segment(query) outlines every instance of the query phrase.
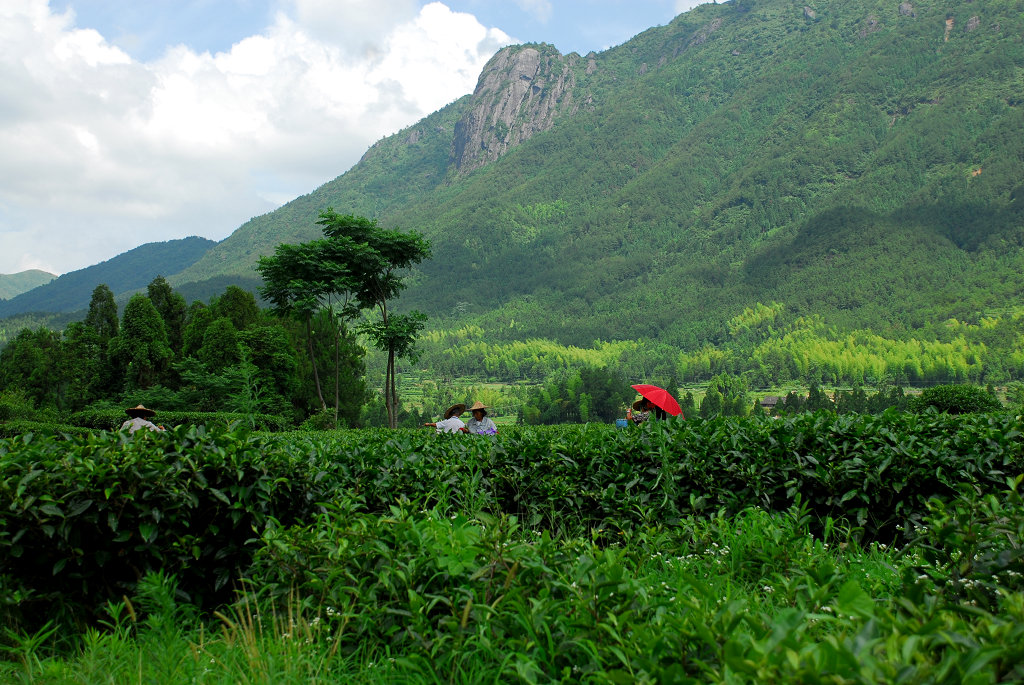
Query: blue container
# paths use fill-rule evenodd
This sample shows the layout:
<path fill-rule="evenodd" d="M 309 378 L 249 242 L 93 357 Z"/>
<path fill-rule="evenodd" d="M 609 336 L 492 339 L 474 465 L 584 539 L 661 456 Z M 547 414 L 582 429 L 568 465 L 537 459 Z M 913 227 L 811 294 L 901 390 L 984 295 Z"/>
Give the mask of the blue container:
<path fill-rule="evenodd" d="M 616 420 L 615 424 L 617 428 L 626 428 L 628 425 L 628 421 L 629 420 L 620 418 L 621 419 L 616 419 Z"/>

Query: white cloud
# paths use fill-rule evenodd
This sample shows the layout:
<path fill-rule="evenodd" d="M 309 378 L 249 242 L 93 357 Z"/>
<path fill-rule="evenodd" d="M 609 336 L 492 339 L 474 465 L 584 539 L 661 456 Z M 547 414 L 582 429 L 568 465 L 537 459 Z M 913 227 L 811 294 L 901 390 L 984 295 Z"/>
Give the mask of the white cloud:
<path fill-rule="evenodd" d="M 319 41 L 330 44 L 351 55 L 366 57 L 378 56 L 383 50 L 383 44 L 396 26 L 413 21 L 418 13 L 418 0 L 322 0 L 291 0 L 297 22 L 302 25 L 309 34 Z"/>
<path fill-rule="evenodd" d="M 515 4 L 521 8 L 526 13 L 531 15 L 542 24 L 546 23 L 551 18 L 553 11 L 553 7 L 550 0 L 515 0 Z"/>
<path fill-rule="evenodd" d="M 471 91 L 484 64 L 509 37 L 499 31 L 486 29 L 473 16 L 454 12 L 437 2 L 418 10 L 413 0 L 293 0 L 263 32 L 238 42 L 228 52 L 200 54 L 178 45 L 153 62 L 136 62 L 95 31 L 76 28 L 73 13 L 53 14 L 45 0 L 4 0 L 0 5 L 0 206 L 0 274 L 36 267 L 61 272 L 94 264 L 142 243 L 194 235 L 221 239 L 246 220 L 337 175 L 353 164 L 370 144 Z"/>

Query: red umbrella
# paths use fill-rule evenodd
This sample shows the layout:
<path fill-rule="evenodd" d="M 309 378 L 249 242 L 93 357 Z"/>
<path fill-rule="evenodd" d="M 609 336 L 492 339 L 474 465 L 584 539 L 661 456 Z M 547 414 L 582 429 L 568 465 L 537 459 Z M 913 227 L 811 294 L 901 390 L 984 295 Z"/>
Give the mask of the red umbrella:
<path fill-rule="evenodd" d="M 649 400 L 658 407 L 662 409 L 671 416 L 676 416 L 681 414 L 681 408 L 678 403 L 668 391 L 660 387 L 646 384 L 631 385 L 641 395 Z"/>

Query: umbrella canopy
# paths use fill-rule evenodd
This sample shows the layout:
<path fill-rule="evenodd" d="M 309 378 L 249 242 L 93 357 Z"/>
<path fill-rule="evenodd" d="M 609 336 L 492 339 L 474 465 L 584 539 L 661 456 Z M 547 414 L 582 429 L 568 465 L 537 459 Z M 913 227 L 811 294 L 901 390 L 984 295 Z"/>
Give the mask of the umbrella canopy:
<path fill-rule="evenodd" d="M 662 409 L 671 416 L 678 416 L 681 412 L 681 408 L 679 404 L 667 390 L 657 386 L 645 384 L 631 385 L 640 395 L 649 400 L 656 406 Z"/>

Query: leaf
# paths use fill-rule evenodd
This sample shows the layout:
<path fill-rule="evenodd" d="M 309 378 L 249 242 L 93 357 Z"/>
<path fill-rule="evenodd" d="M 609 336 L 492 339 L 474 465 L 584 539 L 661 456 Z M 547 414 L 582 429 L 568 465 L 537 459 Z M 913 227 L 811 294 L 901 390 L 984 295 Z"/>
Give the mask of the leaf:
<path fill-rule="evenodd" d="M 60 508 L 53 504 L 42 505 L 39 509 L 44 513 L 52 516 L 63 517 L 63 513 Z"/>
<path fill-rule="evenodd" d="M 84 512 L 92 505 L 93 501 L 92 499 L 89 499 L 79 503 L 69 512 L 68 516 L 77 516 Z"/>
<path fill-rule="evenodd" d="M 863 618 L 870 618 L 874 616 L 874 600 L 860 586 L 855 580 L 849 580 L 841 587 L 837 599 L 837 608 L 840 613 Z"/>
<path fill-rule="evenodd" d="M 209 492 L 213 494 L 216 498 L 220 500 L 226 504 L 231 504 L 231 500 L 220 490 L 216 488 L 209 488 Z"/>
<path fill-rule="evenodd" d="M 156 539 L 158 532 L 158 527 L 155 523 L 145 522 L 140 524 L 139 531 L 142 538 L 146 543 L 151 543 Z"/>

